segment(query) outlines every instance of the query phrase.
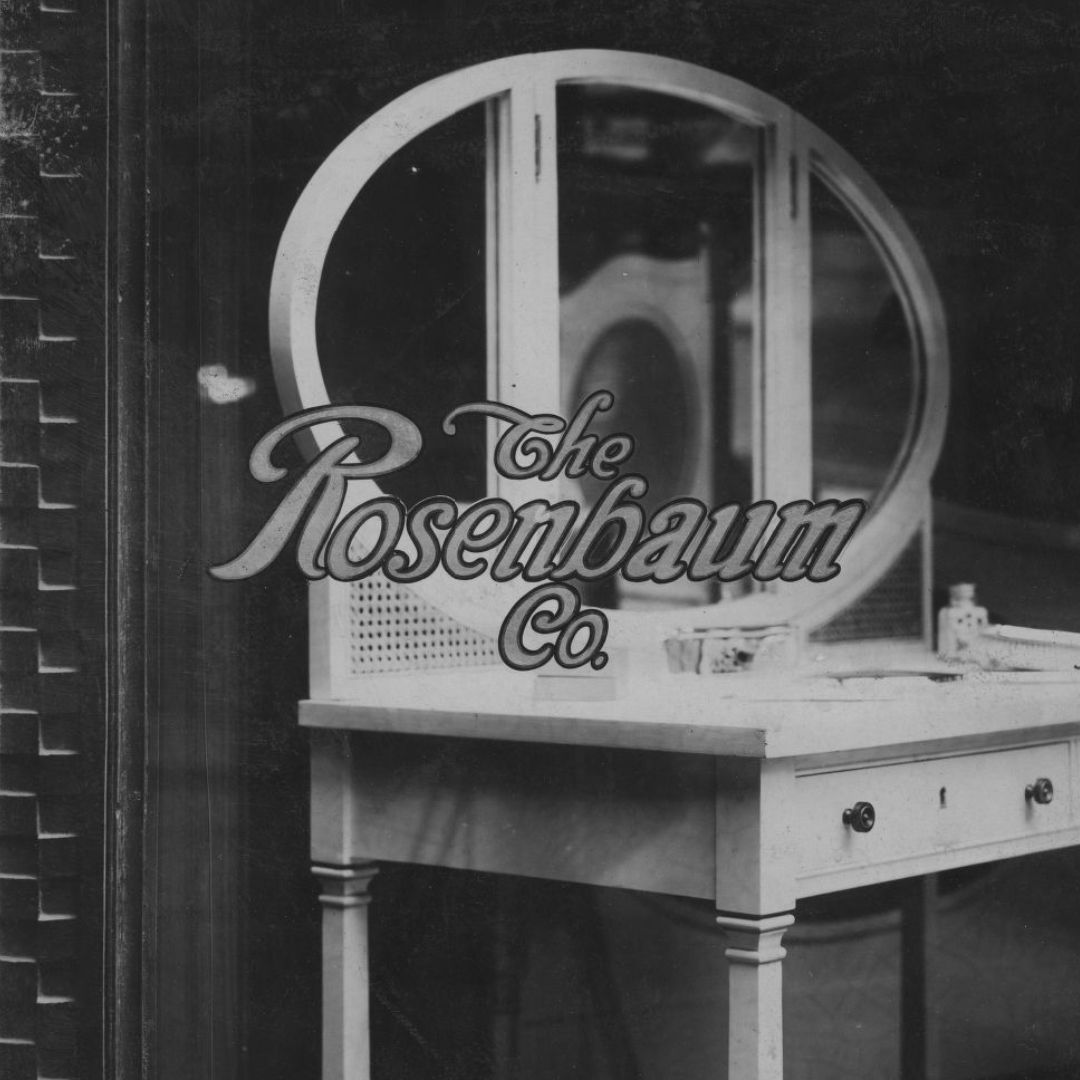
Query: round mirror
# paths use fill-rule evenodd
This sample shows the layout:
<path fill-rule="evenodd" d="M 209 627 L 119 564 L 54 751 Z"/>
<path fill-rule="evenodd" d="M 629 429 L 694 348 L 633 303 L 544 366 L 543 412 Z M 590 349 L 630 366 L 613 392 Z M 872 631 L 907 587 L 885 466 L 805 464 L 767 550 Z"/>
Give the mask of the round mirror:
<path fill-rule="evenodd" d="M 832 581 L 758 582 L 752 578 L 632 582 L 619 573 L 585 588 L 585 602 L 610 609 L 613 640 L 680 625 L 741 625 L 788 620 L 812 627 L 830 618 L 880 579 L 925 519 L 929 477 L 941 443 L 947 395 L 944 321 L 936 291 L 918 247 L 888 201 L 842 149 L 779 102 L 737 81 L 679 62 L 625 53 L 576 51 L 503 59 L 446 76 L 406 94 L 363 124 L 325 161 L 301 197 L 283 235 L 271 292 L 270 341 L 287 410 L 334 403 L 374 404 L 399 410 L 417 423 L 426 441 L 422 457 L 395 476 L 351 484 L 353 504 L 385 491 L 412 505 L 431 495 L 450 496 L 463 507 L 485 497 L 566 499 L 594 507 L 608 483 L 592 476 L 516 487 L 497 476 L 491 463 L 498 426 L 472 417 L 447 436 L 441 419 L 462 403 L 491 400 L 568 418 L 598 388 L 614 394 L 614 406 L 594 419 L 591 432 L 632 436 L 636 450 L 621 469 L 647 477 L 646 516 L 676 499 L 695 500 L 706 508 L 799 500 L 863 499 L 869 507 Z M 455 581 L 441 572 L 411 586 L 437 608 L 485 633 L 495 633 L 525 582 Z M 339 426 L 313 428 L 313 450 L 341 435 Z M 379 454 L 378 434 L 368 431 L 360 453 Z M 745 520 L 734 518 L 729 547 Z"/>

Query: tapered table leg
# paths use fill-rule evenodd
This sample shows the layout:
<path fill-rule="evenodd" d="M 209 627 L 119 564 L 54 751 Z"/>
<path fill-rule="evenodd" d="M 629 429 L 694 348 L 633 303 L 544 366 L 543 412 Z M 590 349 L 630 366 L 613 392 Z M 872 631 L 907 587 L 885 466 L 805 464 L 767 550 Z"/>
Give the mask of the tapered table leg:
<path fill-rule="evenodd" d="M 322 1080 L 370 1080 L 369 965 L 367 907 L 370 901 L 369 886 L 378 869 L 373 863 L 343 867 L 313 866 L 313 872 L 320 878 L 322 913 L 322 1026 Z"/>
<path fill-rule="evenodd" d="M 729 1027 L 728 1080 L 783 1080 L 782 960 L 786 953 L 780 944 L 783 933 L 795 922 L 792 914 L 783 914 L 761 918 L 751 918 L 721 915 L 716 920 L 724 932 L 727 946 L 725 952 L 729 965 Z"/>

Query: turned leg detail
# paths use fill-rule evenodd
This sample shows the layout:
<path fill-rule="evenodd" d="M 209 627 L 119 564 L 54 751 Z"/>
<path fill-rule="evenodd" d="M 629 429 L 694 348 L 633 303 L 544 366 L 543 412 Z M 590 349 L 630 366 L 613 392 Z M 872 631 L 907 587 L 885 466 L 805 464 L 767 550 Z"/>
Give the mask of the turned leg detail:
<path fill-rule="evenodd" d="M 369 888 L 378 868 L 372 863 L 344 867 L 313 866 L 321 885 L 322 923 L 322 1080 L 370 1080 L 370 1064 L 368 916 Z"/>
<path fill-rule="evenodd" d="M 783 914 L 761 918 L 752 918 L 722 915 L 716 919 L 725 934 L 726 946 L 725 952 L 729 965 L 729 1025 L 728 1080 L 783 1080 L 782 960 L 786 953 L 780 943 L 784 933 L 794 922 L 794 915 Z"/>

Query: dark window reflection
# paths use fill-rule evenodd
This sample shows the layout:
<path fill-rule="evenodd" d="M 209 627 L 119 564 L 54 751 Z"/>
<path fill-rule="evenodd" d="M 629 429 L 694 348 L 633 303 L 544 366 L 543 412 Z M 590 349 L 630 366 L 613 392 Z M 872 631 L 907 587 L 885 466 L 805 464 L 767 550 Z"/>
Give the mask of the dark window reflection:
<path fill-rule="evenodd" d="M 753 365 L 759 330 L 756 250 L 760 132 L 718 111 L 669 95 L 611 86 L 569 84 L 558 89 L 562 391 L 564 408 L 571 413 L 588 393 L 604 387 L 616 394 L 617 406 L 595 429 L 628 432 L 638 447 L 626 468 L 644 475 L 650 484 L 649 509 L 675 497 L 694 497 L 707 504 L 753 501 Z M 673 606 L 706 603 L 716 598 L 706 585 L 635 586 L 622 581 L 607 587 L 617 607 Z M 586 502 L 598 498 L 600 485 L 584 486 Z"/>
<path fill-rule="evenodd" d="M 815 498 L 854 497 L 878 500 L 899 459 L 914 412 L 915 379 L 914 346 L 901 300 L 874 244 L 856 220 L 819 178 L 811 178 L 812 250 L 812 333 L 813 481 Z"/>
<path fill-rule="evenodd" d="M 401 411 L 420 426 L 426 444 L 418 461 L 379 483 L 409 503 L 434 493 L 469 501 L 485 495 L 485 435 L 482 423 L 462 422 L 453 438 L 442 434 L 441 421 L 455 405 L 486 398 L 485 229 L 485 148 L 484 107 L 478 104 L 423 133 L 381 167 L 359 194 L 332 242 L 319 293 L 317 335 L 324 376 L 331 401 L 379 405 Z M 361 431 L 364 458 L 379 456 L 386 448 L 381 431 Z"/>

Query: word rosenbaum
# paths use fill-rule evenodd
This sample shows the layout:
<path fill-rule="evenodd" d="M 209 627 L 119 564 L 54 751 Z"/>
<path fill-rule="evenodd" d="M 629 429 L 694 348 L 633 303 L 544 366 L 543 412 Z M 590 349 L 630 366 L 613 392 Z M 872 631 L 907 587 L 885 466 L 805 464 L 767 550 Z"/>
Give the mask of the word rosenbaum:
<path fill-rule="evenodd" d="M 488 572 L 495 581 L 547 582 L 519 599 L 502 624 L 497 646 L 505 663 L 525 671 L 554 660 L 564 667 L 603 667 L 607 617 L 598 609 L 582 609 L 579 594 L 567 581 L 590 582 L 616 573 L 633 582 L 670 582 L 684 575 L 694 581 L 731 581 L 750 575 L 759 581 L 828 581 L 841 571 L 837 559 L 866 511 L 863 500 L 794 501 L 780 507 L 769 501 L 711 508 L 691 497 L 670 501 L 648 517 L 638 501 L 649 491 L 646 477 L 618 470 L 634 453 L 634 439 L 623 433 L 601 438 L 587 429 L 597 412 L 612 408 L 614 397 L 600 390 L 586 399 L 570 422 L 550 413 L 533 415 L 497 402 L 470 403 L 456 408 L 444 419 L 443 430 L 453 435 L 458 417 L 477 413 L 509 424 L 495 446 L 494 465 L 501 475 L 512 480 L 578 478 L 588 473 L 609 484 L 590 510 L 573 501 L 532 500 L 516 508 L 501 498 L 487 498 L 461 509 L 450 497 L 434 496 L 409 507 L 389 494 L 369 499 L 339 519 L 349 481 L 387 476 L 417 459 L 423 442 L 417 425 L 399 413 L 373 406 L 339 405 L 311 409 L 285 418 L 255 444 L 248 464 L 254 479 L 274 483 L 287 474 L 271 460 L 277 445 L 289 435 L 324 422 L 364 421 L 381 426 L 390 438 L 386 452 L 375 461 L 347 460 L 361 444 L 358 436 L 343 434 L 308 464 L 247 548 L 233 560 L 209 571 L 225 581 L 251 577 L 268 567 L 299 528 L 296 561 L 307 578 L 353 581 L 380 571 L 393 582 L 417 582 L 441 567 L 456 579 L 469 580 Z M 379 538 L 356 560 L 353 541 L 363 527 L 368 537 L 374 525 Z M 527 628 L 557 640 L 531 649 L 523 640 Z M 397 547 L 407 534 L 412 551 Z"/>

